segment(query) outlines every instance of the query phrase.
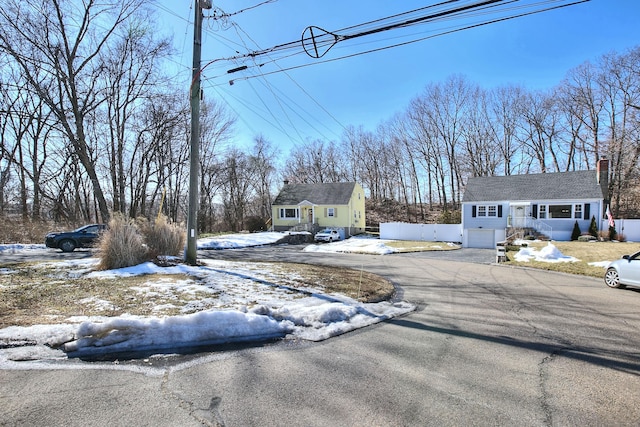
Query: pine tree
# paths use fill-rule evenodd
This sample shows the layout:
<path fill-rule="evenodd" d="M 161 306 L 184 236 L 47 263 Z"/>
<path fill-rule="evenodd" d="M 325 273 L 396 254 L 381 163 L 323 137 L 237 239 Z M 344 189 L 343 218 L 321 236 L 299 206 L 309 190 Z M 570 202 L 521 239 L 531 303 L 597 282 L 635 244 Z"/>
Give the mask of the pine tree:
<path fill-rule="evenodd" d="M 589 229 L 589 234 L 597 238 L 598 236 L 598 230 L 597 223 L 594 215 L 592 217 Z"/>
<path fill-rule="evenodd" d="M 578 240 L 581 234 L 581 231 L 579 226 L 578 221 L 575 221 L 571 237 L 572 242 L 573 241 Z"/>

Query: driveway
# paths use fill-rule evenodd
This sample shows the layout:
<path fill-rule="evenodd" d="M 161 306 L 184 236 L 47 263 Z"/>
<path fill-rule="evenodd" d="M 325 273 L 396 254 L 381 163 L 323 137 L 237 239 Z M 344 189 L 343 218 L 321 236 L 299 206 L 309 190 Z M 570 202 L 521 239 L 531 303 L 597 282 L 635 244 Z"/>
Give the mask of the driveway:
<path fill-rule="evenodd" d="M 0 372 L 0 403 L 4 411 L 0 425 L 124 425 L 185 426 L 208 425 L 243 426 L 261 425 L 424 426 L 498 425 L 502 426 L 611 425 L 639 425 L 640 411 L 635 398 L 640 395 L 640 310 L 640 292 L 608 289 L 597 279 L 495 265 L 489 261 L 469 263 L 419 254 L 372 256 L 306 253 L 295 249 L 271 250 L 262 248 L 253 252 L 257 257 L 360 268 L 390 278 L 401 290 L 401 298 L 417 305 L 418 309 L 410 315 L 318 343 L 288 342 L 182 357 L 174 360 L 165 358 L 107 363 L 64 362 Z M 215 257 L 248 256 L 246 251 L 212 251 L 201 255 Z"/>

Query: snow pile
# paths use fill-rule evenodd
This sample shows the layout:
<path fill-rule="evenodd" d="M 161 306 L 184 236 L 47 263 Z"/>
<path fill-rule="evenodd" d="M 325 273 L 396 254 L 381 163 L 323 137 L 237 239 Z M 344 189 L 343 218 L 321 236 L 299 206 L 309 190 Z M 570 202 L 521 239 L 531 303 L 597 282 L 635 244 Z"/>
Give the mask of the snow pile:
<path fill-rule="evenodd" d="M 234 311 L 207 311 L 189 315 L 160 318 L 134 318 L 120 317 L 102 322 L 87 321 L 81 324 L 75 333 L 76 340 L 64 344 L 63 349 L 68 353 L 89 354 L 93 353 L 173 349 L 195 345 L 204 345 L 239 341 L 258 340 L 280 337 L 293 330 L 292 325 L 287 322 L 281 322 L 266 316 Z"/>
<path fill-rule="evenodd" d="M 596 262 L 592 262 L 588 263 L 588 265 L 596 267 L 606 268 L 610 265 L 612 261 L 600 261 Z"/>
<path fill-rule="evenodd" d="M 518 253 L 514 257 L 515 261 L 523 262 L 536 261 L 553 263 L 562 262 L 575 262 L 580 261 L 574 257 L 566 256 L 561 253 L 561 252 L 556 246 L 549 242 L 548 245 L 539 251 L 533 248 L 525 247 L 521 248 Z"/>
<path fill-rule="evenodd" d="M 394 253 L 395 249 L 386 245 L 389 240 L 378 239 L 374 238 L 360 237 L 357 236 L 341 241 L 323 244 L 310 245 L 304 248 L 304 252 L 313 252 L 334 253 L 338 252 L 347 253 L 352 253 L 373 254 L 384 255 Z"/>
<path fill-rule="evenodd" d="M 277 232 L 262 232 L 260 233 L 231 234 L 198 239 L 197 245 L 198 249 L 229 249 L 250 247 L 274 244 L 283 239 L 288 234 Z"/>
<path fill-rule="evenodd" d="M 0 253 L 17 253 L 26 251 L 39 250 L 45 250 L 46 246 L 43 244 L 0 244 Z"/>

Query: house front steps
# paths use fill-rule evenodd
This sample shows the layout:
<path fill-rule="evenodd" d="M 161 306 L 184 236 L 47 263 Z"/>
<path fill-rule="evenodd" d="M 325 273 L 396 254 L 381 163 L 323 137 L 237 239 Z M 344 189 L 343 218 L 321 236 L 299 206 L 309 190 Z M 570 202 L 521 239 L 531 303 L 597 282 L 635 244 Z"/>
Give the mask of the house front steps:
<path fill-rule="evenodd" d="M 537 240 L 548 241 L 551 239 L 547 235 L 539 231 L 532 227 L 508 227 L 506 231 L 507 238 L 505 239 L 509 242 L 519 239 L 524 239 Z"/>

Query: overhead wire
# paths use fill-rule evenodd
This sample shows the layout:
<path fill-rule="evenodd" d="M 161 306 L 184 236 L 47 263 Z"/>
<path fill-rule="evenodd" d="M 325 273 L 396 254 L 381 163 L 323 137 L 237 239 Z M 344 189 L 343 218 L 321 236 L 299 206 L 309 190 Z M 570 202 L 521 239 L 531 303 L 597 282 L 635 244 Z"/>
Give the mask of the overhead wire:
<path fill-rule="evenodd" d="M 319 107 L 333 120 L 343 129 L 347 128 L 333 115 L 323 106 L 307 91 L 288 73 L 285 70 L 284 73 L 289 80 L 296 85 L 297 88 L 300 89 L 303 94 L 312 101 Z M 238 32 L 239 36 L 241 36 L 239 33 L 242 32 L 254 45 L 259 46 L 238 24 L 235 24 L 236 30 Z M 308 125 L 312 126 L 303 116 L 296 111 L 292 110 L 301 119 Z M 274 91 L 267 79 L 262 79 L 264 84 L 268 87 L 270 91 Z M 297 108 L 303 110 L 305 109 L 296 103 Z M 320 134 L 323 133 L 319 131 L 314 126 L 314 130 Z M 278 66 L 277 62 L 273 62 Z M 329 131 L 330 129 L 328 126 L 327 128 Z M 279 106 L 280 102 L 278 98 Z M 299 133 L 296 128 L 296 132 Z M 322 135 L 327 139 L 326 136 Z"/>
<path fill-rule="evenodd" d="M 260 75 L 253 75 L 233 78 L 231 82 L 241 81 L 307 67 L 336 61 L 403 46 L 423 41 L 440 36 L 488 25 L 500 22 L 571 6 L 590 1 L 591 0 L 578 0 L 568 3 L 552 6 L 508 16 L 505 16 L 487 21 L 480 22 L 422 37 L 403 42 L 341 56 L 339 57 L 286 67 L 271 71 L 265 72 L 260 71 Z M 539 6 L 554 3 L 562 2 L 564 0 L 544 0 L 533 4 L 515 6 L 505 9 L 511 12 L 525 8 L 531 8 L 531 6 Z M 230 58 L 221 58 L 220 61 L 231 61 L 238 62 L 242 59 L 250 58 L 254 60 L 258 56 L 267 54 L 266 50 L 258 54 L 255 52 L 237 56 Z M 283 58 L 278 58 L 258 63 L 253 66 L 246 66 L 250 70 L 256 67 L 261 68 L 270 63 L 275 63 Z M 474 11 L 474 14 L 465 13 L 465 16 L 470 16 L 475 17 L 490 14 L 490 11 L 485 10 L 483 11 Z M 445 20 L 442 16 L 438 21 L 451 20 L 456 18 L 448 16 Z M 300 51 L 289 55 L 288 57 L 304 53 Z M 508 4 L 517 2 L 519 0 L 510 0 Z M 210 78 L 215 79 L 221 77 L 221 74 Z"/>
<path fill-rule="evenodd" d="M 285 108 L 291 108 L 276 91 L 266 77 L 278 73 L 283 73 L 307 96 L 341 127 L 346 128 L 337 119 L 294 80 L 288 72 L 293 70 L 336 61 L 416 43 L 440 36 L 478 27 L 587 2 L 588 0 L 576 0 L 569 3 L 565 0 L 542 0 L 532 3 L 520 4 L 521 0 L 488 0 L 467 2 L 456 8 L 446 8 L 454 4 L 459 5 L 461 0 L 447 0 L 438 3 L 336 30 L 332 32 L 326 31 L 318 36 L 306 37 L 304 32 L 301 40 L 279 44 L 267 49 L 249 50 L 247 45 L 222 36 L 218 33 L 207 32 L 228 49 L 232 50 L 237 55 L 210 60 L 200 71 L 206 68 L 215 72 L 213 76 L 202 76 L 203 82 L 218 93 L 225 84 L 259 78 L 273 97 L 300 139 L 303 139 Z M 410 40 L 327 59 L 289 66 L 281 66 L 279 62 L 307 54 L 304 43 L 314 43 L 315 48 L 330 48 L 339 43 L 387 32 L 391 30 L 435 23 L 444 23 L 465 18 L 477 19 L 497 12 L 510 15 L 458 27 L 452 26 L 434 34 L 416 38 L 416 34 L 412 34 L 357 43 L 350 43 L 350 47 L 386 42 L 393 39 L 412 37 Z M 231 21 L 230 17 L 278 0 L 268 0 L 252 6 L 228 14 L 217 8 L 212 15 L 206 16 L 208 22 L 217 23 L 218 29 L 234 28 L 242 41 L 241 30 L 255 46 L 259 46 L 237 24 Z M 253 85 L 250 85 L 268 115 L 272 117 L 274 127 L 292 140 L 285 127 L 277 118 Z M 271 121 L 262 116 L 255 107 L 251 107 L 230 93 L 225 95 L 234 98 L 267 122 Z M 246 69 L 254 74 L 239 76 L 228 81 L 229 73 Z M 277 69 L 264 72 L 262 67 L 273 64 Z M 291 109 L 298 117 L 310 125 L 296 109 Z M 221 76 L 227 76 L 225 83 L 215 83 Z M 515 14 L 517 10 L 540 8 Z M 230 69 L 228 63 L 234 63 L 236 68 Z M 263 56 L 266 60 L 258 61 Z"/>
<path fill-rule="evenodd" d="M 274 92 L 272 85 L 265 79 L 261 79 L 262 83 L 266 88 L 272 94 L 278 105 L 287 119 L 289 123 L 296 133 L 302 142 L 303 139 L 299 131 L 294 124 L 289 115 L 283 106 L 281 100 Z M 257 46 L 258 44 L 236 23 L 234 23 L 234 27 L 236 32 L 242 41 L 243 39 L 242 34 L 249 38 L 249 40 Z M 271 109 L 267 108 L 267 110 L 273 119 L 277 122 L 279 122 L 274 113 Z M 280 125 L 281 130 L 289 139 L 293 139 L 289 135 L 284 128 L 284 126 Z M 256 90 L 252 85 L 251 87 L 252 89 L 261 101 L 264 102 Z"/>

